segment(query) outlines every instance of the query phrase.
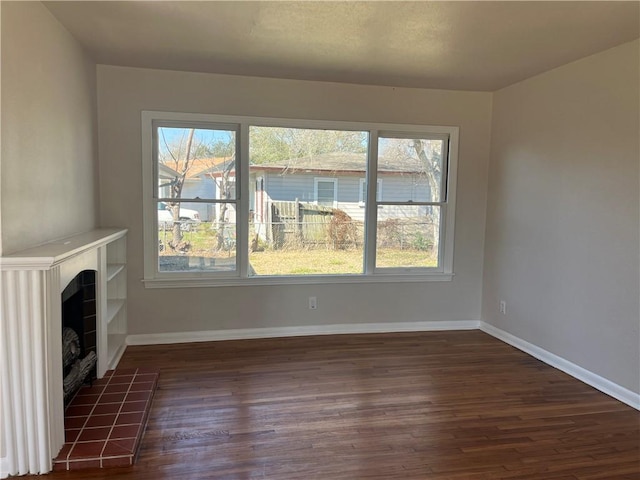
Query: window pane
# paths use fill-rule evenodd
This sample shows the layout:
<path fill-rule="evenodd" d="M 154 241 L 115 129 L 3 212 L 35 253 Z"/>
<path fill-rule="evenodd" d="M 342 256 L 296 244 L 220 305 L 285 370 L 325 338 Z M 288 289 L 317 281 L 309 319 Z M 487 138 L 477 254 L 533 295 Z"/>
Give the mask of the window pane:
<path fill-rule="evenodd" d="M 196 128 L 157 127 L 157 168 L 158 198 L 173 199 L 235 199 L 235 191 L 233 187 L 235 180 L 235 160 L 236 132 L 232 130 L 223 130 Z"/>
<path fill-rule="evenodd" d="M 360 182 L 361 187 L 360 188 L 360 203 L 363 204 L 366 198 L 367 194 L 367 184 L 366 179 L 361 179 Z M 377 202 L 381 201 L 382 197 L 382 180 L 378 179 L 377 183 L 376 196 Z"/>
<path fill-rule="evenodd" d="M 298 275 L 363 273 L 364 211 L 360 203 L 360 180 L 365 176 L 368 132 L 265 127 L 250 127 L 250 227 L 249 258 L 251 275 Z"/>
<path fill-rule="evenodd" d="M 158 254 L 159 260 L 158 269 L 162 272 L 234 271 L 236 267 L 236 225 L 235 204 L 223 203 L 174 203 L 158 202 Z M 198 210 L 188 208 L 188 206 L 199 206 Z M 176 219 L 176 211 L 180 212 Z M 205 215 L 200 214 L 204 211 Z"/>
<path fill-rule="evenodd" d="M 376 267 L 380 268 L 409 267 L 438 267 L 439 230 L 441 213 L 441 208 L 437 206 L 396 206 L 386 205 L 378 211 L 376 259 Z"/>
<path fill-rule="evenodd" d="M 333 206 L 336 199 L 335 196 L 335 191 L 336 181 L 326 181 L 318 180 L 317 185 L 316 200 L 318 205 Z"/>
<path fill-rule="evenodd" d="M 378 179 L 384 179 L 385 191 L 381 201 L 398 202 L 414 201 L 419 202 L 441 202 L 442 198 L 443 140 L 395 138 L 379 138 Z"/>

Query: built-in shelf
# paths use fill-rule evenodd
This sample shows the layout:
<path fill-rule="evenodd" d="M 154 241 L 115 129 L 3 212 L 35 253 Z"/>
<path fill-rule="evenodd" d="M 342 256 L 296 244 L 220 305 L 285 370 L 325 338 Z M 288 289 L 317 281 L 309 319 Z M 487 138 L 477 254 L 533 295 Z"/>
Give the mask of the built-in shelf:
<path fill-rule="evenodd" d="M 115 368 L 126 347 L 127 319 L 126 302 L 127 295 L 126 254 L 126 236 L 123 236 L 107 245 L 105 259 L 105 280 L 102 293 L 106 299 L 106 304 L 103 327 L 106 331 L 106 348 L 105 363 L 108 369 Z"/>
<path fill-rule="evenodd" d="M 108 345 L 107 356 L 109 360 L 108 366 L 110 369 L 115 367 L 119 361 L 126 347 L 125 341 L 127 334 L 118 333 L 116 334 L 108 334 Z"/>
<path fill-rule="evenodd" d="M 126 303 L 125 299 L 107 299 L 107 304 L 106 325 L 110 324 Z"/>
<path fill-rule="evenodd" d="M 108 264 L 107 267 L 107 282 L 109 282 L 113 280 L 119 273 L 123 271 L 126 265 L 124 264 Z"/>

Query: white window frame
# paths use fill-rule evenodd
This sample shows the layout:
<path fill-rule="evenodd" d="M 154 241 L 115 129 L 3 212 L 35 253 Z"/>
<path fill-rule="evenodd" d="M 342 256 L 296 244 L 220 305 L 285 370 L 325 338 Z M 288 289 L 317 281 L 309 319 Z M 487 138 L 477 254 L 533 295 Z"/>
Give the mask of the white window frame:
<path fill-rule="evenodd" d="M 144 284 L 146 288 L 169 288 L 223 286 L 275 285 L 353 283 L 359 284 L 368 283 L 450 281 L 454 277 L 453 266 L 456 189 L 458 155 L 459 127 L 448 126 L 407 125 L 335 121 L 298 120 L 274 118 L 151 111 L 143 111 L 141 115 L 142 125 L 142 168 L 143 182 Z M 380 134 L 388 135 L 391 131 L 399 135 L 424 138 L 440 137 L 448 139 L 448 156 L 446 182 L 446 205 L 441 218 L 439 264 L 437 268 L 375 269 L 376 227 L 378 201 L 368 202 L 365 212 L 365 225 L 364 272 L 359 274 L 327 275 L 249 276 L 248 236 L 249 196 L 249 126 L 366 131 L 369 132 L 367 176 L 367 195 L 369 199 L 376 198 L 378 141 Z M 157 188 L 154 175 L 153 132 L 153 122 L 169 122 L 187 126 L 196 124 L 202 128 L 224 124 L 229 125 L 239 125 L 239 132 L 236 169 L 237 267 L 234 272 L 194 272 L 182 273 L 158 271 L 158 247 L 157 216 L 154 192 Z"/>
<path fill-rule="evenodd" d="M 338 179 L 334 177 L 314 177 L 314 204 L 319 206 L 318 193 L 318 185 L 320 182 L 333 183 L 333 200 L 332 204 L 333 208 L 338 208 Z"/>
<path fill-rule="evenodd" d="M 446 134 L 427 132 L 417 135 L 411 132 L 392 130 L 388 131 L 380 130 L 376 132 L 376 156 L 379 138 L 397 138 L 404 139 L 419 138 L 425 140 L 438 140 L 443 142 L 443 158 L 441 186 L 441 198 L 436 201 L 414 201 L 414 192 L 411 193 L 411 199 L 403 201 L 382 201 L 376 198 L 375 204 L 378 208 L 386 205 L 407 206 L 436 206 L 441 209 L 440 224 L 440 233 L 438 257 L 438 268 L 420 267 L 377 267 L 374 257 L 372 268 L 374 273 L 399 274 L 406 272 L 423 272 L 436 271 L 447 273 L 448 262 L 452 262 L 452 257 L 448 257 L 452 252 L 453 248 L 442 248 L 442 242 L 446 237 L 446 226 L 448 221 L 450 204 L 448 200 L 450 185 L 449 181 L 450 169 L 450 137 Z M 370 161 L 368 166 L 372 169 L 372 162 Z M 443 228 L 445 231 L 443 236 Z"/>
<path fill-rule="evenodd" d="M 366 178 L 359 178 L 359 198 L 358 202 L 360 207 L 364 207 L 366 202 L 366 195 L 364 192 L 364 187 L 366 183 Z M 382 198 L 382 179 L 378 178 L 377 181 L 376 197 L 376 201 L 380 202 Z"/>

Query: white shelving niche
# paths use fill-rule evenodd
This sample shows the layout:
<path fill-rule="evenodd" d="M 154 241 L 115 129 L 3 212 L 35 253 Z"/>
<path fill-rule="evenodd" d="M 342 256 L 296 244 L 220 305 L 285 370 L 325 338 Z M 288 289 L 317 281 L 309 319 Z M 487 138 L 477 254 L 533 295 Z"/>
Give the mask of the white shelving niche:
<path fill-rule="evenodd" d="M 99 350 L 104 352 L 103 361 L 99 363 L 106 366 L 105 370 L 115 368 L 126 347 L 127 321 L 127 307 L 126 303 L 127 291 L 126 244 L 126 235 L 123 235 L 104 246 L 102 258 L 105 267 L 100 270 L 104 272 L 101 284 L 101 293 L 107 301 L 101 303 L 103 309 L 101 330 L 102 344 Z"/>

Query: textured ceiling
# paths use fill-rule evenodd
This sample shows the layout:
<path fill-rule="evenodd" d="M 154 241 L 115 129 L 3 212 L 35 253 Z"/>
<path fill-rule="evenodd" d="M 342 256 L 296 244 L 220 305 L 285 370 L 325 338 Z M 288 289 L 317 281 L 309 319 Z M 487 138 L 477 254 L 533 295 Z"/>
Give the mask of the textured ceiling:
<path fill-rule="evenodd" d="M 53 14 L 86 48 L 98 63 L 116 65 L 201 72 L 395 86 L 492 91 L 569 62 L 640 37 L 640 2 L 425 2 L 276 2 L 214 1 L 192 2 L 180 1 L 43 2 Z"/>

